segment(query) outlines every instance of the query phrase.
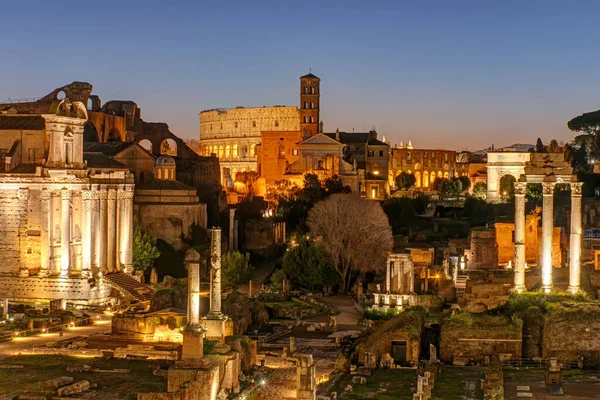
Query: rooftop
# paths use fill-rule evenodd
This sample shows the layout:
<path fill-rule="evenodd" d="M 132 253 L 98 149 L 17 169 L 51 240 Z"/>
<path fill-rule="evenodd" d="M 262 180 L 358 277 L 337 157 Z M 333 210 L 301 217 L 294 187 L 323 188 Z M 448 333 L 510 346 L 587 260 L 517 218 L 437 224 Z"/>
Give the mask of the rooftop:
<path fill-rule="evenodd" d="M 44 118 L 38 115 L 25 116 L 23 115 L 0 115 L 0 130 L 45 130 L 45 122 Z"/>
<path fill-rule="evenodd" d="M 84 152 L 83 158 L 87 163 L 88 168 L 106 168 L 125 169 L 129 168 L 125 165 L 105 154 L 98 152 Z"/>

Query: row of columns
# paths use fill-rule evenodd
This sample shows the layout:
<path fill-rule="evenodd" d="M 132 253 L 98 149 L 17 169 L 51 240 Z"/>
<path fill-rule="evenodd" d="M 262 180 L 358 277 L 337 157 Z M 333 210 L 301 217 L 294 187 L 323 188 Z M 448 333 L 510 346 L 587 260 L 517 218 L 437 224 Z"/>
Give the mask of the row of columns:
<path fill-rule="evenodd" d="M 115 188 L 110 188 L 106 185 L 94 185 L 89 189 L 81 190 L 82 203 L 81 230 L 81 276 L 90 276 L 92 267 L 104 273 L 122 270 L 128 273 L 133 273 L 133 251 L 132 247 L 133 237 L 133 185 L 119 185 Z M 72 199 L 73 191 L 64 187 L 60 191 L 61 200 L 60 217 L 56 216 L 51 201 L 52 189 L 43 188 L 40 194 L 42 215 L 41 244 L 41 263 L 40 276 L 47 276 L 51 274 L 52 247 L 52 241 L 60 240 L 60 276 L 67 277 L 74 268 L 72 264 L 72 242 L 71 231 L 73 224 Z M 52 224 L 56 218 L 60 218 L 60 238 L 54 237 Z"/>
<path fill-rule="evenodd" d="M 571 182 L 571 212 L 569 272 L 569 286 L 568 290 L 572 293 L 577 293 L 580 289 L 580 278 L 581 266 L 580 262 L 581 246 L 582 182 Z M 554 182 L 542 182 L 543 190 L 542 246 L 542 287 L 545 292 L 549 292 L 553 288 L 552 273 L 553 229 L 554 231 L 553 216 Z M 527 182 L 516 182 L 515 187 L 515 229 L 514 233 L 515 253 L 515 291 L 521 292 L 526 290 L 525 283 L 525 198 Z"/>

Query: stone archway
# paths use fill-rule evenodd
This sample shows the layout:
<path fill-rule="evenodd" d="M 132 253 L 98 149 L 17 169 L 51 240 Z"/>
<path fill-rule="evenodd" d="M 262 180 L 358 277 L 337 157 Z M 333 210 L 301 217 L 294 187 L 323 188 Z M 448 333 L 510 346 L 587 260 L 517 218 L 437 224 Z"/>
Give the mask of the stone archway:
<path fill-rule="evenodd" d="M 500 198 L 504 201 L 514 197 L 515 189 L 514 185 L 517 180 L 516 177 L 509 173 L 505 173 L 498 181 L 498 193 L 500 194 Z"/>
<path fill-rule="evenodd" d="M 113 128 L 108 134 L 106 142 L 121 142 L 122 140 L 122 138 L 120 133 L 117 128 Z"/>
<path fill-rule="evenodd" d="M 83 141 L 86 142 L 99 142 L 100 138 L 97 130 L 95 126 L 92 122 L 87 122 L 84 127 L 83 136 Z"/>
<path fill-rule="evenodd" d="M 139 141 L 138 144 L 150 153 L 152 154 L 153 149 L 153 145 L 151 141 L 147 139 L 143 139 Z"/>
<path fill-rule="evenodd" d="M 174 140 L 170 138 L 166 138 L 161 142 L 160 147 L 160 154 L 162 155 L 177 156 L 177 144 Z"/>

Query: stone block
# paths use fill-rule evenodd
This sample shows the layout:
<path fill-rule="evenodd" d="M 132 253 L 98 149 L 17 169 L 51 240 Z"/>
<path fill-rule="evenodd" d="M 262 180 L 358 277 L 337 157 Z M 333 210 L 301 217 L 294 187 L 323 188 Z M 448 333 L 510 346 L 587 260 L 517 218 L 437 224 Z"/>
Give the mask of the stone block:
<path fill-rule="evenodd" d="M 469 360 L 468 357 L 454 357 L 453 361 L 453 365 L 456 366 L 466 366 L 469 364 Z"/>

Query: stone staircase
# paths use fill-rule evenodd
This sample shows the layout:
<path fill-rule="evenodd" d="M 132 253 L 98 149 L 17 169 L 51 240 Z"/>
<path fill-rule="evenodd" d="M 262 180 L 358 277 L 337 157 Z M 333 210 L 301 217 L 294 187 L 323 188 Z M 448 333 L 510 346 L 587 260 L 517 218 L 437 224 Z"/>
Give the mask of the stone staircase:
<path fill-rule="evenodd" d="M 458 275 L 456 279 L 455 287 L 456 289 L 456 293 L 459 298 L 465 293 L 467 284 L 468 276 L 469 275 Z"/>
<path fill-rule="evenodd" d="M 139 282 L 129 275 L 121 272 L 107 274 L 103 278 L 105 284 L 117 290 L 128 300 L 142 302 L 150 301 L 154 293 L 154 291 L 151 286 Z"/>

